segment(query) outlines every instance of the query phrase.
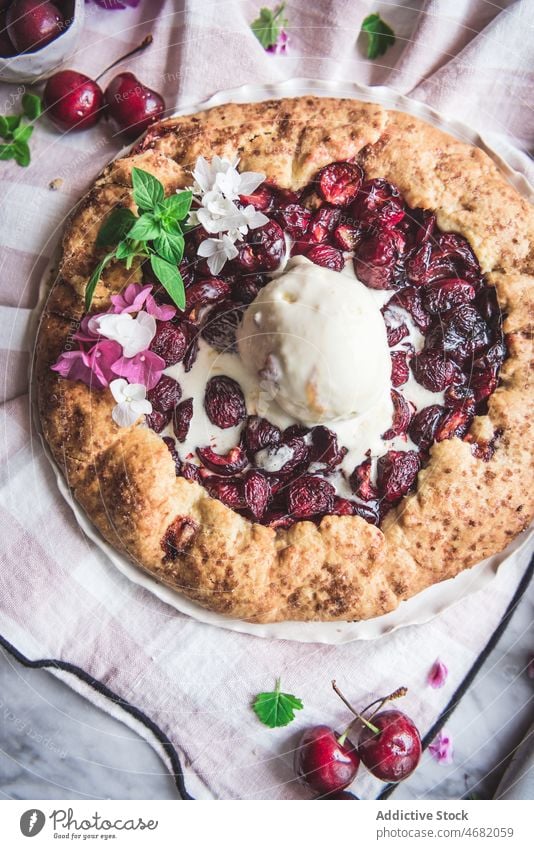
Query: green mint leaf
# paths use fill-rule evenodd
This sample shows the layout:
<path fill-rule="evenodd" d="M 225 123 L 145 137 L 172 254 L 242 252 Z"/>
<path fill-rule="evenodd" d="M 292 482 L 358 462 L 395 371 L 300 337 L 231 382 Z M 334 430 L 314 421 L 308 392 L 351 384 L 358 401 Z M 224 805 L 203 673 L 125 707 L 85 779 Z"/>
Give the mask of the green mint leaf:
<path fill-rule="evenodd" d="M 177 267 L 173 264 L 156 255 L 152 255 L 150 261 L 153 272 L 170 296 L 175 304 L 182 310 L 185 308 L 185 290 L 182 277 Z"/>
<path fill-rule="evenodd" d="M 28 144 L 24 141 L 17 140 L 13 142 L 14 152 L 14 156 L 16 161 L 18 165 L 25 167 L 29 165 L 31 160 L 30 151 Z"/>
<path fill-rule="evenodd" d="M 163 203 L 164 212 L 163 217 L 164 221 L 170 220 L 181 221 L 189 214 L 192 200 L 192 192 L 188 191 L 184 191 L 177 194 L 172 195 L 166 198 Z"/>
<path fill-rule="evenodd" d="M 91 305 L 95 289 L 105 267 L 114 256 L 114 253 L 108 253 L 97 265 L 87 285 L 85 292 L 85 308 L 87 312 Z"/>
<path fill-rule="evenodd" d="M 282 14 L 285 4 L 281 4 L 273 11 L 267 8 L 261 8 L 259 17 L 250 25 L 252 31 L 264 49 L 266 49 L 276 44 L 281 28 L 288 23 Z"/>
<path fill-rule="evenodd" d="M 139 255 L 146 255 L 144 251 L 140 251 L 138 245 L 132 242 L 128 239 L 124 239 L 118 244 L 114 254 L 115 258 L 126 261 L 127 267 L 130 268 L 134 258 Z"/>
<path fill-rule="evenodd" d="M 18 141 L 23 143 L 28 141 L 32 134 L 34 129 L 33 125 L 29 124 L 25 124 L 17 127 L 13 132 L 13 137 L 14 141 Z"/>
<path fill-rule="evenodd" d="M 124 238 L 137 220 L 137 218 L 130 209 L 120 207 L 113 210 L 112 211 L 102 225 L 99 231 L 96 241 L 96 245 L 100 247 L 118 243 Z"/>
<path fill-rule="evenodd" d="M 271 728 L 286 726 L 294 720 L 295 716 L 295 711 L 303 709 L 303 704 L 301 700 L 293 695 L 280 692 L 280 680 L 278 679 L 276 683 L 276 687 L 274 692 L 268 692 L 260 693 L 256 698 L 252 706 L 254 711 L 261 722 Z"/>
<path fill-rule="evenodd" d="M 143 241 L 145 242 L 157 238 L 162 230 L 161 224 L 152 213 L 146 213 L 136 220 L 132 228 L 128 233 L 128 238 L 138 241 Z"/>
<path fill-rule="evenodd" d="M 133 195 L 136 203 L 140 210 L 145 211 L 153 211 L 157 204 L 163 203 L 164 197 L 164 190 L 162 184 L 150 173 L 138 168 L 133 167 L 132 172 Z"/>
<path fill-rule="evenodd" d="M 42 113 L 42 100 L 38 95 L 28 92 L 23 95 L 22 102 L 22 106 L 24 113 L 28 119 L 33 121 L 39 118 Z"/>
<path fill-rule="evenodd" d="M 11 139 L 14 130 L 16 130 L 20 123 L 21 116 L 11 115 L 6 116 L 0 116 L 0 136 L 6 139 Z"/>
<path fill-rule="evenodd" d="M 177 264 L 182 260 L 184 249 L 184 236 L 180 233 L 171 233 L 164 231 L 153 241 L 154 247 L 159 256 L 169 262 Z"/>
<path fill-rule="evenodd" d="M 115 257 L 120 260 L 126 259 L 132 252 L 132 248 L 130 244 L 129 244 L 127 240 L 122 240 L 117 246 L 115 253 Z"/>
<path fill-rule="evenodd" d="M 15 158 L 15 148 L 13 144 L 0 144 L 0 160 L 7 160 Z"/>
<path fill-rule="evenodd" d="M 379 14 L 373 13 L 365 18 L 361 27 L 362 31 L 366 33 L 368 37 L 367 56 L 370 59 L 374 59 L 384 54 L 388 48 L 395 43 L 395 34 L 391 27 L 381 19 Z"/>

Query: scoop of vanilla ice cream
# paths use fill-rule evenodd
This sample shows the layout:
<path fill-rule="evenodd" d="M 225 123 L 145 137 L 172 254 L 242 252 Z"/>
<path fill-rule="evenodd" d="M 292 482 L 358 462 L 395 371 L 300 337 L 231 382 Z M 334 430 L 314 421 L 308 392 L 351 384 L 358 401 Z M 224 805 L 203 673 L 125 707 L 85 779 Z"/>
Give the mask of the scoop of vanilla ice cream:
<path fill-rule="evenodd" d="M 354 277 L 319 266 L 299 255 L 289 262 L 284 272 L 267 284 L 247 309 L 237 335 L 239 354 L 247 369 L 255 374 L 261 387 L 272 394 L 280 407 L 297 420 L 307 425 L 346 419 L 364 414 L 389 392 L 391 365 L 385 325 L 378 306 L 365 286 Z"/>

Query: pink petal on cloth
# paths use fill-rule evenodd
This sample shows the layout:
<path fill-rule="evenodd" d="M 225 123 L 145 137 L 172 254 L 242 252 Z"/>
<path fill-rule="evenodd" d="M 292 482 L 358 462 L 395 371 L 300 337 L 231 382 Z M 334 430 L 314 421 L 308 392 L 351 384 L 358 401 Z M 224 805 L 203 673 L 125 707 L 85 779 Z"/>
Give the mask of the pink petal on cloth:
<path fill-rule="evenodd" d="M 139 4 L 140 0 L 85 0 L 86 3 L 91 2 L 103 9 L 112 11 L 117 10 L 123 10 L 129 7 L 136 8 Z"/>
<path fill-rule="evenodd" d="M 276 54 L 282 55 L 286 53 L 289 46 L 290 40 L 288 35 L 286 31 L 282 29 L 279 34 L 275 44 L 270 46 L 271 47 L 266 48 L 266 52 Z"/>
<path fill-rule="evenodd" d="M 62 353 L 55 364 L 50 368 L 57 372 L 64 378 L 69 380 L 82 382 L 89 386 L 93 386 L 97 388 L 105 388 L 107 383 L 101 371 L 92 364 L 87 353 L 79 350 Z"/>
<path fill-rule="evenodd" d="M 142 309 L 152 289 L 150 284 L 144 286 L 141 284 L 129 284 L 126 288 L 123 293 L 111 296 L 111 301 L 113 304 L 113 313 L 117 314 L 124 313 L 130 313 L 137 312 Z"/>
<path fill-rule="evenodd" d="M 93 372 L 99 375 L 105 386 L 108 386 L 109 382 L 116 376 L 111 367 L 122 355 L 122 347 L 118 342 L 109 340 L 101 340 L 94 345 L 87 353 L 89 365 Z"/>
<path fill-rule="evenodd" d="M 428 749 L 433 758 L 441 764 L 448 765 L 453 763 L 453 745 L 452 738 L 446 731 L 440 731 L 436 737 L 429 745 Z"/>
<path fill-rule="evenodd" d="M 155 353 L 147 350 L 140 353 L 130 358 L 122 356 L 112 365 L 111 369 L 114 374 L 127 379 L 129 383 L 143 384 L 149 390 L 153 388 L 158 382 L 165 367 L 165 361 Z"/>
<path fill-rule="evenodd" d="M 445 664 L 437 658 L 430 670 L 427 677 L 427 683 L 434 689 L 439 689 L 445 685 L 448 675 L 448 670 Z"/>

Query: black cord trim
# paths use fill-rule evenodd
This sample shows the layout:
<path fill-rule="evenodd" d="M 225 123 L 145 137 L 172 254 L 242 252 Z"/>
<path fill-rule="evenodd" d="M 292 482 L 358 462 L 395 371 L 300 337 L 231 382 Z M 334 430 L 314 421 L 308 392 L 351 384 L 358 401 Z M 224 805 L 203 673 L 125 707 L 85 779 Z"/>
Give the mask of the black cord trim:
<path fill-rule="evenodd" d="M 27 658 L 0 634 L 0 644 L 22 665 L 28 668 L 35 668 L 58 669 L 71 673 L 105 697 L 124 710 L 140 722 L 151 731 L 161 744 L 172 766 L 172 774 L 181 798 L 185 800 L 195 800 L 186 790 L 181 763 L 177 752 L 167 735 L 141 710 L 116 694 L 99 681 L 74 664 L 64 661 L 52 659 L 42 659 L 33 661 Z"/>
<path fill-rule="evenodd" d="M 501 620 L 475 662 L 454 693 L 449 702 L 433 725 L 422 740 L 423 750 L 425 750 L 447 721 L 457 707 L 460 701 L 472 683 L 485 661 L 496 646 L 503 634 L 515 610 L 531 581 L 534 573 L 534 556 L 533 556 Z M 396 788 L 398 784 L 388 784 L 378 796 L 378 800 L 387 799 Z"/>

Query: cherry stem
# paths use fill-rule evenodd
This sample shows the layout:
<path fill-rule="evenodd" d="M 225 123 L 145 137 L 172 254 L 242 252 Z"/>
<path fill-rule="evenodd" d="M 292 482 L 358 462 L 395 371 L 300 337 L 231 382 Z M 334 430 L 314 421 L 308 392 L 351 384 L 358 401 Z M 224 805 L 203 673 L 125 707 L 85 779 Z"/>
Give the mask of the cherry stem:
<path fill-rule="evenodd" d="M 372 719 L 381 709 L 386 702 L 394 700 L 398 698 L 404 697 L 408 691 L 407 687 L 403 686 L 398 688 L 390 694 L 384 697 L 377 699 L 368 705 L 362 712 L 363 713 L 367 712 L 369 709 L 375 705 L 378 705 L 369 718 Z"/>
<path fill-rule="evenodd" d="M 341 692 L 337 686 L 335 680 L 332 683 L 332 687 L 338 696 L 353 714 L 359 720 L 375 734 L 379 734 L 380 733 L 379 729 L 368 720 L 356 711 Z M 349 725 L 345 731 L 337 741 L 342 745 L 354 721 L 349 724 Z"/>
<path fill-rule="evenodd" d="M 153 43 L 153 36 L 149 33 L 138 46 L 116 60 L 111 64 L 96 77 L 95 81 L 99 80 L 110 70 L 118 64 L 126 60 L 136 54 L 143 51 Z"/>

